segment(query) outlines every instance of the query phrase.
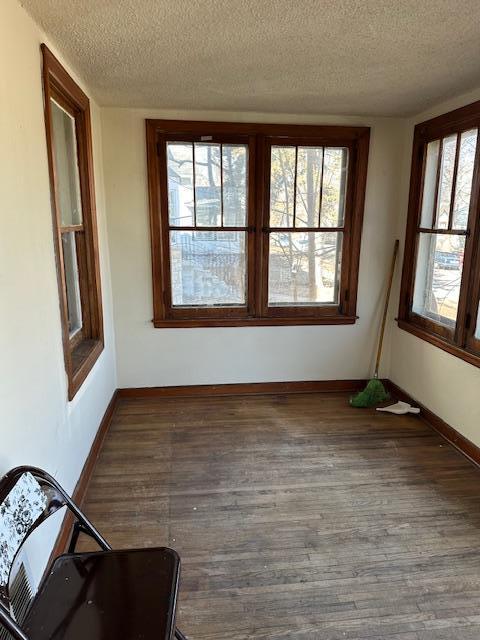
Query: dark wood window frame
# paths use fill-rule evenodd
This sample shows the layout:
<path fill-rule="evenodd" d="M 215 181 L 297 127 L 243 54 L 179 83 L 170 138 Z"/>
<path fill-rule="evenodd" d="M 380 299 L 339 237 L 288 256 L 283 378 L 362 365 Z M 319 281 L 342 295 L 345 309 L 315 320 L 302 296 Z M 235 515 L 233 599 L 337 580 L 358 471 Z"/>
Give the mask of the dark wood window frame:
<path fill-rule="evenodd" d="M 260 326 L 270 325 L 354 324 L 357 318 L 356 313 L 359 262 L 370 136 L 370 128 L 364 127 L 259 124 L 158 120 L 146 120 L 146 135 L 153 285 L 154 327 Z M 207 135 L 210 142 L 243 142 L 249 147 L 247 247 L 249 257 L 247 263 L 247 303 L 245 307 L 199 308 L 188 309 L 172 307 L 171 299 L 169 256 L 168 192 L 165 143 L 169 140 L 202 142 Z M 348 147 L 349 156 L 341 273 L 338 305 L 274 307 L 267 304 L 268 270 L 268 238 L 271 230 L 288 232 L 288 228 L 269 228 L 269 145 L 280 140 L 285 144 L 313 146 Z"/>
<path fill-rule="evenodd" d="M 480 340 L 475 337 L 477 315 L 480 296 L 480 101 L 474 103 L 416 125 L 414 133 L 407 224 L 398 320 L 399 327 L 459 358 L 475 366 L 480 367 Z M 451 328 L 415 313 L 412 309 L 419 234 L 422 228 L 420 221 L 422 203 L 427 144 L 453 134 L 457 135 L 474 128 L 479 129 L 476 148 L 470 204 L 467 227 L 463 234 L 465 238 L 465 246 L 456 325 Z M 454 173 L 455 178 L 458 161 L 458 145 L 457 148 Z M 451 208 L 449 228 L 451 224 Z"/>
<path fill-rule="evenodd" d="M 52 207 L 54 239 L 60 306 L 65 367 L 68 380 L 68 396 L 70 400 L 74 397 L 104 348 L 104 340 L 101 289 L 95 201 L 90 108 L 89 99 L 47 47 L 42 43 L 43 65 L 44 108 Z M 58 183 L 56 174 L 51 99 L 74 118 L 77 150 L 80 196 L 82 212 L 82 223 L 69 226 L 62 226 L 59 203 Z M 62 235 L 72 231 L 75 239 L 82 318 L 82 326 L 74 336 L 70 337 L 68 314 L 65 265 L 62 242 Z"/>

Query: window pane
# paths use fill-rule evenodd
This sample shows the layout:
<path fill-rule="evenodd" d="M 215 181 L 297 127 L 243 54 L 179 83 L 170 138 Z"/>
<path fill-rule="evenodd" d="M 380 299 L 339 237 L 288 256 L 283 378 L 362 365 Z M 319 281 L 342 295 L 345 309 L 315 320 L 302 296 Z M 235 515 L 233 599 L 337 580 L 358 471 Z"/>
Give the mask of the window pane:
<path fill-rule="evenodd" d="M 269 306 L 331 304 L 338 303 L 338 295 L 340 272 L 342 233 L 308 232 L 283 233 L 277 232 L 270 234 L 269 273 Z"/>
<path fill-rule="evenodd" d="M 193 166 L 193 149 L 192 144 L 175 142 L 167 144 L 168 199 L 169 215 L 169 221 L 172 226 L 193 226 L 194 222 Z"/>
<path fill-rule="evenodd" d="M 473 174 L 477 140 L 477 129 L 463 132 L 460 139 L 460 146 L 453 213 L 453 229 L 467 229 Z"/>
<path fill-rule="evenodd" d="M 172 231 L 170 237 L 172 294 L 172 306 L 211 306 L 246 305 L 246 232 L 226 231 Z"/>
<path fill-rule="evenodd" d="M 438 160 L 440 144 L 439 140 L 431 141 L 427 146 L 424 181 L 422 198 L 421 221 L 420 226 L 424 228 L 432 228 L 433 213 L 435 208 L 435 196 Z"/>
<path fill-rule="evenodd" d="M 436 221 L 435 228 L 444 229 L 448 228 L 453 179 L 457 138 L 456 134 L 443 139 L 442 153 L 439 183 L 439 190 L 436 211 Z"/>
<path fill-rule="evenodd" d="M 270 196 L 270 226 L 275 227 L 293 227 L 293 222 L 295 170 L 295 147 L 272 146 L 271 153 Z"/>
<path fill-rule="evenodd" d="M 69 333 L 71 338 L 82 326 L 82 314 L 80 292 L 78 267 L 77 258 L 75 236 L 74 232 L 62 233 L 62 241 L 64 264 L 66 285 L 67 301 L 67 306 Z"/>
<path fill-rule="evenodd" d="M 320 203 L 320 191 L 322 176 L 322 164 L 323 148 L 307 147 L 298 147 L 297 156 L 296 208 L 295 227 L 318 227 L 319 223 Z"/>
<path fill-rule="evenodd" d="M 221 147 L 219 144 L 207 143 L 195 143 L 195 184 L 196 224 L 199 226 L 221 226 L 221 221 Z"/>
<path fill-rule="evenodd" d="M 465 241 L 465 236 L 420 233 L 414 291 L 413 312 L 452 327 L 456 322 L 463 265 L 463 260 Z"/>
<path fill-rule="evenodd" d="M 247 145 L 240 145 L 222 144 L 223 195 L 223 222 L 224 226 L 245 226 L 247 218 Z"/>
<path fill-rule="evenodd" d="M 57 203 L 60 210 L 60 226 L 82 225 L 82 215 L 79 174 L 75 122 L 73 117 L 55 102 L 51 99 L 55 170 L 58 193 Z"/>
<path fill-rule="evenodd" d="M 320 225 L 325 227 L 332 226 L 342 226 L 344 217 L 345 197 L 346 182 L 348 158 L 348 149 L 340 148 L 325 148 L 322 193 L 322 199 Z"/>

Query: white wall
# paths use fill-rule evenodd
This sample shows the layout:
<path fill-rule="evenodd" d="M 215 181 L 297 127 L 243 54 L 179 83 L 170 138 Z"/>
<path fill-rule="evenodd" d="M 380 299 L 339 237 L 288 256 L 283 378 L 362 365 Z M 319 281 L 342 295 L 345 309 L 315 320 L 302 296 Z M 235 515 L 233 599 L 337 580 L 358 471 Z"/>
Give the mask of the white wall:
<path fill-rule="evenodd" d="M 399 328 L 393 323 L 391 342 L 391 350 L 390 379 L 480 447 L 480 405 L 479 401 L 480 383 L 480 369 L 462 360 Z M 470 103 L 480 98 L 480 90 L 453 99 L 417 116 L 406 122 L 405 138 L 406 142 L 403 160 L 401 195 L 398 202 L 398 220 L 397 231 L 403 242 L 405 236 L 413 131 L 415 124 Z M 399 268 L 396 285 L 395 310 L 398 310 L 398 297 L 400 274 Z"/>
<path fill-rule="evenodd" d="M 16 0 L 1 0 L 0 12 L 0 297 L 0 475 L 15 465 L 30 464 L 42 467 L 54 475 L 71 492 L 74 488 L 107 405 L 116 387 L 115 361 L 110 276 L 107 242 L 102 167 L 102 152 L 99 109 L 92 103 L 94 160 L 105 330 L 105 349 L 72 403 L 67 401 L 67 381 L 64 366 L 58 294 L 56 277 L 42 92 L 40 43 L 47 40 Z M 52 536 L 56 532 L 46 532 L 30 559 L 37 574 L 51 549 Z"/>
<path fill-rule="evenodd" d="M 111 108 L 102 110 L 102 125 L 109 238 L 112 269 L 119 387 L 131 387 L 246 382 L 363 378 L 370 374 L 379 318 L 376 309 L 393 245 L 392 229 L 395 224 L 398 173 L 401 160 L 399 150 L 402 146 L 402 122 L 391 119 L 369 119 L 337 117 L 301 117 L 282 115 L 166 112 Z M 152 290 L 144 122 L 147 117 L 167 118 L 298 123 L 327 123 L 369 125 L 372 129 L 360 271 L 358 314 L 360 318 L 356 325 L 324 326 L 170 329 L 155 329 L 152 324 Z M 383 372 L 388 371 L 388 339 Z"/>

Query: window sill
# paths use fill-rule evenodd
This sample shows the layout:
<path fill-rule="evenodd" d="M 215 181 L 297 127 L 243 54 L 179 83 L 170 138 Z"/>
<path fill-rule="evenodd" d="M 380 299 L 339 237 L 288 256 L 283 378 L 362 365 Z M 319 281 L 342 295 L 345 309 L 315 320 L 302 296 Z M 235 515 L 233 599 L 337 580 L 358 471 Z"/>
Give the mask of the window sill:
<path fill-rule="evenodd" d="M 341 325 L 354 324 L 358 318 L 358 316 L 337 315 L 337 316 L 330 315 L 316 318 L 310 318 L 294 317 L 290 318 L 274 317 L 265 317 L 226 319 L 210 319 L 206 318 L 184 319 L 154 319 L 153 324 L 155 328 L 186 328 L 209 327 L 236 327 L 259 326 L 286 326 L 309 325 Z"/>
<path fill-rule="evenodd" d="M 405 320 L 397 319 L 398 327 L 424 340 L 456 357 L 457 357 L 472 365 L 480 368 L 480 356 L 460 347 L 437 335 L 431 333 L 419 327 L 412 323 Z"/>
<path fill-rule="evenodd" d="M 68 397 L 71 401 L 78 391 L 96 362 L 104 348 L 104 343 L 100 340 L 83 340 L 72 350 L 71 357 L 71 364 L 72 370 L 69 376 Z"/>

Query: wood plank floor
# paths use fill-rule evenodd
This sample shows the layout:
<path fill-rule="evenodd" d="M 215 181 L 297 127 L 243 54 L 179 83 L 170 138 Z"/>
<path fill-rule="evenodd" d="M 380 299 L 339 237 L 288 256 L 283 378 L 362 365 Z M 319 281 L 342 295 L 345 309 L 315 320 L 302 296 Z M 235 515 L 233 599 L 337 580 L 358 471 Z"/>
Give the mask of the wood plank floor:
<path fill-rule="evenodd" d="M 178 550 L 182 558 L 182 578 L 178 624 L 191 640 L 296 639 L 469 640 L 480 639 L 480 472 L 417 418 L 392 416 L 348 407 L 346 394 L 297 394 L 234 397 L 121 400 L 88 492 L 86 512 L 114 547 L 169 545 Z"/>

